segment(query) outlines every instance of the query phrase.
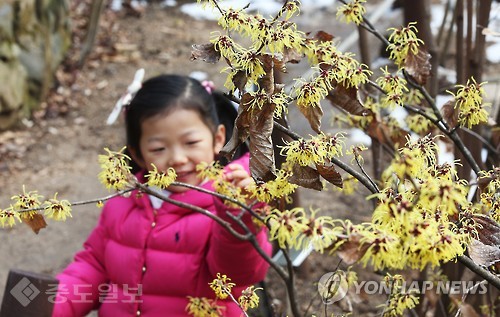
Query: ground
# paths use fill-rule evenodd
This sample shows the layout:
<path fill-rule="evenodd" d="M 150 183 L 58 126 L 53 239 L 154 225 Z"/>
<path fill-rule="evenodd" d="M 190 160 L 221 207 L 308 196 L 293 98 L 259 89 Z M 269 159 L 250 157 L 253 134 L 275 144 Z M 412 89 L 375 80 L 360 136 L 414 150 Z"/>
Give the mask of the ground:
<path fill-rule="evenodd" d="M 99 183 L 96 177 L 99 171 L 97 155 L 103 152 L 104 146 L 118 151 L 124 144 L 123 117 L 110 127 L 104 123 L 114 104 L 131 80 L 136 69 L 145 68 L 146 78 L 161 73 L 177 73 L 186 74 L 195 70 L 206 72 L 219 88 L 225 80 L 219 72 L 222 65 L 212 65 L 190 60 L 191 45 L 195 43 L 206 43 L 217 26 L 215 22 L 195 20 L 180 13 L 177 7 L 163 9 L 156 3 L 145 10 L 140 17 L 121 13 L 117 16 L 107 12 L 105 24 L 103 28 L 107 33 L 99 35 L 99 45 L 81 70 L 73 73 L 77 76 L 72 86 L 60 88 L 59 93 L 71 101 L 67 108 L 49 107 L 41 113 L 41 117 L 28 121 L 22 127 L 0 134 L 0 206 L 5 207 L 10 203 L 10 196 L 22 193 L 24 185 L 27 191 L 37 190 L 40 195 L 51 196 L 57 192 L 59 197 L 73 201 L 79 201 L 105 196 L 109 194 Z M 70 261 L 96 223 L 101 210 L 93 204 L 73 208 L 73 218 L 61 223 L 49 221 L 48 226 L 36 235 L 27 226 L 18 225 L 11 229 L 0 229 L 0 238 L 3 242 L 0 247 L 0 299 L 3 295 L 4 285 L 9 269 L 14 268 L 54 275 L 65 267 Z M 332 191 L 318 192 L 303 190 L 301 194 L 302 204 L 340 218 L 348 218 L 360 222 L 368 219 L 370 205 L 359 196 L 343 196 Z M 298 274 L 299 296 L 306 308 L 309 299 L 317 294 L 315 284 L 323 274 L 336 269 L 339 259 L 331 256 L 312 254 Z M 283 288 L 275 274 L 270 273 L 267 281 L 271 298 L 285 306 L 281 291 Z M 291 123 L 294 128 L 305 135 L 311 131 L 295 111 L 290 113 Z M 324 23 L 333 20 L 333 15 L 326 10 L 322 15 Z M 339 31 L 327 24 L 324 30 L 334 33 Z M 363 312 L 363 299 L 359 298 L 358 311 Z M 109 48 L 111 42 L 114 48 L 113 54 L 103 51 Z M 308 31 L 315 31 L 311 25 L 315 21 L 311 20 Z"/>

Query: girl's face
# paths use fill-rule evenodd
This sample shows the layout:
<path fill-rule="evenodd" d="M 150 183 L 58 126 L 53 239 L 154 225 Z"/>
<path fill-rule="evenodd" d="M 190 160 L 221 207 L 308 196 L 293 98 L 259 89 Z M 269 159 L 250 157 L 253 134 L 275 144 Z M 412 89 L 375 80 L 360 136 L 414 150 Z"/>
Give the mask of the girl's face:
<path fill-rule="evenodd" d="M 202 180 L 198 178 L 196 170 L 196 165 L 202 162 L 210 163 L 214 161 L 215 157 L 223 146 L 225 141 L 225 129 L 223 125 L 218 126 L 215 136 L 210 129 L 202 120 L 197 112 L 193 110 L 181 109 L 177 109 L 172 111 L 165 115 L 160 115 L 154 116 L 143 121 L 141 126 L 142 134 L 139 145 L 142 159 L 140 159 L 131 151 L 135 161 L 143 168 L 151 171 L 153 163 L 159 170 L 164 171 L 171 167 L 176 171 L 177 176 L 176 181 L 183 182 L 192 185 L 199 185 Z M 176 186 L 172 186 L 167 189 L 173 192 L 183 192 L 189 189 L 185 187 Z"/>

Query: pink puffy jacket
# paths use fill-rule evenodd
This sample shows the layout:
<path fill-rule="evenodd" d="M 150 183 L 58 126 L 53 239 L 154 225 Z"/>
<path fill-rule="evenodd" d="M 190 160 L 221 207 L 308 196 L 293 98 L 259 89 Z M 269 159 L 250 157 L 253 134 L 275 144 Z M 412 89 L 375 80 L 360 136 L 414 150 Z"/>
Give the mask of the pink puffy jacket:
<path fill-rule="evenodd" d="M 112 198 L 104 207 L 98 224 L 84 244 L 84 249 L 76 254 L 74 261 L 57 277 L 60 282 L 53 313 L 57 317 L 84 316 L 93 309 L 99 309 L 99 316 L 112 317 L 138 316 L 155 317 L 168 317 L 187 316 L 188 296 L 214 298 L 214 293 L 209 287 L 209 283 L 215 278 L 217 273 L 226 274 L 237 286 L 233 289 L 237 296 L 246 287 L 264 279 L 268 266 L 249 242 L 239 240 L 210 218 L 199 213 L 164 202 L 160 209 L 153 210 L 148 196 L 134 193 L 129 197 Z M 182 193 L 174 193 L 169 197 L 175 200 L 195 205 L 213 212 L 227 220 L 226 208 L 218 198 L 193 190 Z M 225 316 L 241 316 L 241 311 L 233 302 L 218 300 L 218 305 L 225 306 Z M 264 229 L 256 234 L 260 245 L 269 255 L 272 249 Z M 248 168 L 248 154 L 235 162 Z M 251 217 L 244 217 L 244 221 L 251 226 Z M 211 189 L 211 184 L 207 183 L 201 187 Z"/>

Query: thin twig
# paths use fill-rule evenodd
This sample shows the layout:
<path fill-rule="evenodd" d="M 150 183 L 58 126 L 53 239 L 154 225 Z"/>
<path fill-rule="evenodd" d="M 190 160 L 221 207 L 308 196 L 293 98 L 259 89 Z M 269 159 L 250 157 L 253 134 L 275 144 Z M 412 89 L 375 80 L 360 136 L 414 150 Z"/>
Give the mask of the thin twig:
<path fill-rule="evenodd" d="M 82 201 L 70 202 L 70 206 L 77 206 L 90 204 L 95 203 L 104 202 L 115 197 L 120 196 L 121 196 L 132 191 L 136 189 L 134 186 L 133 188 L 129 188 L 124 190 L 119 191 L 115 193 L 104 197 L 87 200 Z M 46 209 L 46 207 L 39 207 L 35 208 L 27 209 L 16 210 L 14 211 L 21 213 L 26 212 L 37 211 L 41 211 Z"/>
<path fill-rule="evenodd" d="M 472 271 L 482 277 L 486 280 L 492 285 L 496 288 L 500 290 L 500 278 L 496 275 L 493 274 L 487 270 L 478 265 L 474 262 L 469 257 L 465 256 L 460 256 L 459 255 L 458 260 Z"/>

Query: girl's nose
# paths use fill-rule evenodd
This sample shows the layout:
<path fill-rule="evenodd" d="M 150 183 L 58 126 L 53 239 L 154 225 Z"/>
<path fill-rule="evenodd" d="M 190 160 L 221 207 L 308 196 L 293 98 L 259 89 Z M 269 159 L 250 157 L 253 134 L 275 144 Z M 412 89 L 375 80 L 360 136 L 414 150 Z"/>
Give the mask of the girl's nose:
<path fill-rule="evenodd" d="M 171 153 L 171 156 L 169 160 L 169 165 L 171 166 L 175 166 L 185 164 L 187 161 L 187 157 L 183 150 L 176 150 Z"/>

